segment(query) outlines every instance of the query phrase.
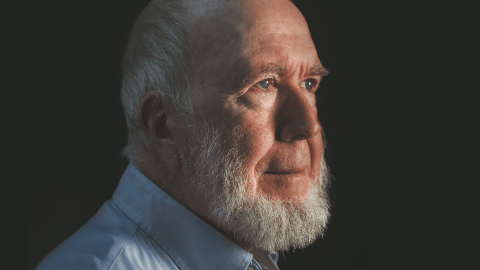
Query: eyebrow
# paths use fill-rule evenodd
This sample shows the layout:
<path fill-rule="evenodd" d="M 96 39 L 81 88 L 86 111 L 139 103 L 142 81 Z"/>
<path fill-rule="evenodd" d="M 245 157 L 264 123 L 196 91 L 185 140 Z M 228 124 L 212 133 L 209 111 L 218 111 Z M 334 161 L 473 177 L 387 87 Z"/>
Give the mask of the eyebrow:
<path fill-rule="evenodd" d="M 322 78 L 328 75 L 329 73 L 329 71 L 324 67 L 321 64 L 317 63 L 316 65 L 311 68 L 307 74 L 308 75 L 318 75 L 322 77 Z"/>
<path fill-rule="evenodd" d="M 260 73 L 263 74 L 278 74 L 281 76 L 285 75 L 287 69 L 283 66 L 281 64 L 275 63 L 268 63 L 262 67 Z M 308 76 L 321 76 L 320 80 L 324 77 L 328 75 L 329 71 L 319 63 L 316 64 L 316 65 L 309 69 L 309 71 L 305 74 Z M 252 83 L 256 76 L 247 76 L 247 77 L 243 79 L 241 85 Z"/>
<path fill-rule="evenodd" d="M 277 63 L 270 63 L 264 66 L 263 65 L 261 72 L 264 74 L 275 73 L 280 75 L 284 75 L 286 71 L 285 67 Z M 323 77 L 327 76 L 329 72 L 328 70 L 319 63 L 316 64 L 316 65 L 311 68 L 310 69 L 307 73 L 306 76 L 317 75 Z"/>
<path fill-rule="evenodd" d="M 268 74 L 275 73 L 281 75 L 285 74 L 286 70 L 287 69 L 283 66 L 277 63 L 269 63 L 262 67 L 261 72 L 263 74 Z"/>

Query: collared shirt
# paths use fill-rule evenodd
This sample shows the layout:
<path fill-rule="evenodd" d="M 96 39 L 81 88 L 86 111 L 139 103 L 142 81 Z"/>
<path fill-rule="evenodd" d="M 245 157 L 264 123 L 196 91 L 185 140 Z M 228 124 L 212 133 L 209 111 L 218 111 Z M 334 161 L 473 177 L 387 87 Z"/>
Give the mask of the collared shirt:
<path fill-rule="evenodd" d="M 260 264 L 253 259 L 253 255 L 235 244 L 172 198 L 136 169 L 134 165 L 130 163 L 124 173 L 113 195 L 113 199 L 105 202 L 95 215 L 75 233 L 56 248 L 44 258 L 37 268 L 38 270 L 51 269 L 100 269 L 104 270 L 111 269 L 168 269 L 195 270 L 218 269 L 245 270 L 249 268 L 256 270 L 261 270 Z M 277 253 L 269 255 L 275 265 L 278 259 Z"/>

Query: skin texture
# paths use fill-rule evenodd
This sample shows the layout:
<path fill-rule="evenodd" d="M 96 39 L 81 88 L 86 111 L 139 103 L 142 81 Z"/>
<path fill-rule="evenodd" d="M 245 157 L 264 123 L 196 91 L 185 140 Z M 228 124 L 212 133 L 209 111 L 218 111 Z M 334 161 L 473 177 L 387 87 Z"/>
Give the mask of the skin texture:
<path fill-rule="evenodd" d="M 191 48 L 189 52 L 189 72 L 195 84 L 194 97 L 195 110 L 202 113 L 204 118 L 218 126 L 239 130 L 241 135 L 231 139 L 231 147 L 240 147 L 242 153 L 248 157 L 246 169 L 248 175 L 247 192 L 254 194 L 261 193 L 267 197 L 282 201 L 298 201 L 306 198 L 310 188 L 318 179 L 323 151 L 321 128 L 317 118 L 314 92 L 322 77 L 321 64 L 304 18 L 295 6 L 288 1 L 249 1 L 229 9 L 218 3 L 212 2 L 207 5 L 201 1 L 185 1 L 190 12 L 186 19 L 190 26 Z M 208 199 L 189 187 L 181 176 L 182 160 L 179 154 L 186 131 L 185 122 L 169 103 L 150 92 L 143 96 L 139 104 L 138 119 L 151 145 L 144 149 L 144 162 L 138 165 L 142 172 L 184 206 L 211 225 L 215 227 L 208 213 Z M 269 268 L 273 266 L 264 253 L 217 228 L 234 242 L 254 255 L 255 259 Z M 268 89 L 262 89 L 262 81 L 264 86 L 270 84 Z M 309 82 L 313 88 L 308 89 Z"/>

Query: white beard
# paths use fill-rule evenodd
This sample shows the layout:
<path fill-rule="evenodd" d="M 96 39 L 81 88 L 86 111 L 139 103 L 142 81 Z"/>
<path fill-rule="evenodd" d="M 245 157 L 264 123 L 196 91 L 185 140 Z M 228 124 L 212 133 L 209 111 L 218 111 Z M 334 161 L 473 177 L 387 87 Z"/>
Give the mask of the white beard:
<path fill-rule="evenodd" d="M 207 123 L 202 119 L 194 121 L 190 117 L 184 148 L 182 152 L 184 159 L 182 171 L 188 182 L 200 191 L 209 201 L 209 211 L 217 226 L 228 232 L 233 233 L 236 238 L 264 251 L 273 252 L 282 252 L 287 251 L 291 248 L 303 248 L 313 243 L 319 236 L 323 236 L 329 216 L 329 201 L 326 189 L 329 181 L 329 174 L 323 157 L 322 160 L 321 171 L 316 184 L 310 187 L 308 199 L 302 202 L 280 201 L 268 198 L 259 194 L 246 196 L 247 175 L 245 169 L 245 158 L 239 154 L 238 147 L 233 140 L 238 137 L 238 132 L 234 130 L 227 134 Z"/>

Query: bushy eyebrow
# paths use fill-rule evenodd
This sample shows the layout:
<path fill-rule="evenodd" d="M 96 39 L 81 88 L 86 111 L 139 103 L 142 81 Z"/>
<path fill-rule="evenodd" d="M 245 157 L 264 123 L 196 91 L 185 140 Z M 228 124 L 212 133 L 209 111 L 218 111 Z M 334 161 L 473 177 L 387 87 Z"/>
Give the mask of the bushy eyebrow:
<path fill-rule="evenodd" d="M 261 72 L 263 74 L 274 74 L 272 73 L 278 74 L 281 76 L 285 74 L 286 70 L 287 69 L 283 66 L 277 63 L 269 63 L 262 67 Z"/>
<path fill-rule="evenodd" d="M 287 70 L 283 65 L 276 63 L 268 63 L 261 68 L 260 71 L 261 74 L 277 74 L 281 77 L 285 75 Z M 306 74 L 308 76 L 321 76 L 320 80 L 324 77 L 328 75 L 329 71 L 319 63 L 318 63 L 311 68 L 310 68 Z M 255 74 L 251 74 L 248 76 L 244 77 L 238 85 L 239 86 L 244 86 L 251 83 L 257 78 L 258 74 L 259 73 Z"/>
<path fill-rule="evenodd" d="M 270 63 L 262 67 L 262 73 L 265 74 L 273 74 L 271 73 L 279 74 L 280 76 L 284 75 L 286 71 L 285 67 L 277 63 Z M 323 77 L 327 76 L 329 72 L 328 70 L 319 63 L 316 64 L 316 65 L 311 68 L 310 69 L 307 73 L 306 75 L 308 76 L 317 75 Z"/>
<path fill-rule="evenodd" d="M 317 64 L 311 68 L 307 74 L 308 75 L 318 75 L 322 77 L 322 78 L 328 75 L 329 71 L 324 67 L 320 64 Z"/>

